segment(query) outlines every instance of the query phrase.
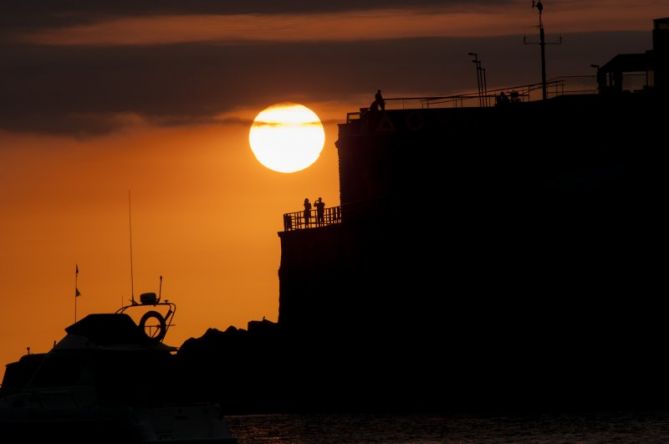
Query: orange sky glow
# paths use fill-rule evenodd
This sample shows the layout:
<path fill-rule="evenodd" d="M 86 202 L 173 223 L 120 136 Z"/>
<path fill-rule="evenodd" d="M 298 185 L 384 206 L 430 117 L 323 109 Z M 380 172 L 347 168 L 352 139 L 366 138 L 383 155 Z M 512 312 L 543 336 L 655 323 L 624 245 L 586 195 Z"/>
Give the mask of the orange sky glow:
<path fill-rule="evenodd" d="M 74 267 L 80 265 L 78 309 L 80 317 L 88 313 L 113 311 L 130 298 L 128 214 L 127 192 L 132 189 L 135 292 L 158 291 L 158 276 L 164 275 L 164 296 L 177 303 L 176 325 L 167 337 L 167 342 L 178 345 L 189 337 L 201 335 L 209 327 L 245 326 L 250 319 L 277 319 L 278 265 L 280 254 L 277 235 L 284 212 L 298 210 L 304 197 L 321 197 L 330 205 L 339 202 L 334 124 L 326 125 L 326 146 L 317 164 L 299 174 L 289 175 L 273 172 L 259 165 L 248 147 L 248 127 L 244 125 L 225 125 L 162 129 L 139 125 L 109 136 L 79 139 L 0 133 L 0 210 L 3 216 L 0 220 L 0 286 L 5 304 L 0 317 L 1 358 L 4 363 L 19 357 L 30 345 L 33 351 L 45 351 L 65 334 L 63 329 L 73 321 Z M 316 112 L 327 113 L 321 106 L 311 105 Z"/>
<path fill-rule="evenodd" d="M 151 52 L 163 45 L 208 42 L 224 45 L 262 41 L 277 43 L 333 41 L 342 42 L 444 36 L 504 36 L 536 33 L 536 15 L 528 5 L 510 2 L 504 6 L 488 6 L 295 14 L 269 14 L 124 16 L 58 27 L 16 28 L 11 37 L 18 49 L 5 58 L 0 45 L 0 98 L 12 97 L 17 111 L 41 124 L 45 114 L 56 120 L 59 106 L 71 105 L 65 115 L 83 120 L 103 116 L 110 129 L 100 132 L 39 130 L 8 123 L 16 110 L 1 110 L 0 127 L 0 365 L 19 359 L 29 345 L 34 352 L 47 351 L 73 320 L 75 263 L 80 267 L 78 314 L 113 311 L 130 298 L 127 193 L 132 189 L 135 292 L 157 291 L 159 275 L 164 275 L 164 296 L 179 305 L 174 326 L 165 341 L 178 346 L 187 338 L 201 335 L 209 328 L 245 327 L 248 320 L 266 318 L 277 321 L 280 248 L 277 232 L 282 229 L 282 213 L 300 210 L 303 199 L 322 197 L 328 207 L 338 205 L 337 123 L 345 121 L 346 113 L 368 105 L 378 84 L 374 73 L 346 76 L 346 70 L 336 71 L 339 84 L 285 69 L 279 77 L 269 68 L 238 77 L 243 88 L 228 84 L 220 109 L 208 102 L 183 113 L 194 121 L 170 125 L 171 114 L 182 110 L 161 108 L 162 102 L 180 94 L 178 104 L 207 99 L 219 72 L 210 71 L 206 56 L 198 67 L 209 84 L 194 76 L 186 93 L 167 87 L 155 95 L 150 83 L 184 67 L 153 67 L 125 103 L 116 99 L 135 78 L 119 70 L 118 84 L 98 83 L 103 69 L 91 62 L 78 85 L 91 89 L 71 92 L 63 86 L 69 75 L 65 67 L 49 93 L 40 89 L 53 79 L 41 74 L 45 68 L 62 67 L 56 55 L 85 61 L 89 47 L 121 48 L 114 58 L 141 45 L 152 45 Z M 280 101 L 300 102 L 317 113 L 325 123 L 326 143 L 320 158 L 313 166 L 294 174 L 281 174 L 261 167 L 248 146 L 248 131 L 253 117 L 265 107 Z M 606 31 L 650 31 L 653 17 L 669 16 L 669 3 L 665 0 L 556 1 L 545 21 L 551 33 Z M 28 53 L 47 54 L 44 62 L 16 66 L 14 81 L 3 81 L 4 65 Z M 322 92 L 332 83 L 333 93 L 319 97 L 294 89 L 286 95 L 271 88 L 278 81 Z M 103 91 L 109 107 L 99 111 L 86 100 L 90 91 Z M 257 95 L 237 106 L 222 103 L 240 89 Z M 388 78 L 403 84 L 403 60 L 387 68 Z M 367 95 L 345 89 L 363 81 Z M 41 105 L 21 102 L 32 91 Z M 461 63 L 470 73 L 472 65 L 464 49 Z M 226 72 L 234 80 L 239 66 L 231 63 Z M 416 86 L 409 86 L 393 95 L 412 95 Z M 155 102 L 140 111 L 144 94 Z M 435 76 L 448 79 L 447 71 L 437 66 Z M 20 83 L 26 75 L 34 76 L 34 83 Z M 248 49 L 248 64 L 255 61 L 252 47 Z M 579 66 L 600 61 L 587 59 Z"/>

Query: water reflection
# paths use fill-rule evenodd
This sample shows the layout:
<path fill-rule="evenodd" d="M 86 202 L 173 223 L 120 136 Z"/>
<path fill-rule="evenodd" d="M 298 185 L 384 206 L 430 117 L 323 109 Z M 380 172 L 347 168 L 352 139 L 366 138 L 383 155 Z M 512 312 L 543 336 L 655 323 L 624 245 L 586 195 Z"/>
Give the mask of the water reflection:
<path fill-rule="evenodd" d="M 271 443 L 276 444 L 433 444 L 452 442 L 471 443 L 527 442 L 538 443 L 575 442 L 669 442 L 669 413 L 662 412 L 642 413 L 616 413 L 553 415 L 511 416 L 378 415 L 267 415 L 233 416 L 228 417 L 230 428 L 241 444 Z"/>

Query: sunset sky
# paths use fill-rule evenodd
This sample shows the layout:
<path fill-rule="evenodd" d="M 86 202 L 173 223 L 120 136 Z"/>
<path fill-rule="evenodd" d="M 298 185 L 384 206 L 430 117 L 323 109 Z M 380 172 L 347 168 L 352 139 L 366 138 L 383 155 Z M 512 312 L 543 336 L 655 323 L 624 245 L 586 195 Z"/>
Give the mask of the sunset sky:
<path fill-rule="evenodd" d="M 128 190 L 132 190 L 135 292 L 157 291 L 159 274 L 165 276 L 164 296 L 177 303 L 176 325 L 165 341 L 176 345 L 211 328 L 245 327 L 247 320 L 278 317 L 279 232 L 283 213 L 300 209 L 303 199 L 322 196 L 327 206 L 338 205 L 336 124 L 345 120 L 346 113 L 368 105 L 379 87 L 386 97 L 439 95 L 474 90 L 476 73 L 467 52 L 478 52 L 487 70 L 489 87 L 529 83 L 539 81 L 538 48 L 524 45 L 522 35 L 536 36 L 537 15 L 529 0 L 368 0 L 323 2 L 300 0 L 114 0 L 0 0 L 0 329 L 0 365 L 18 359 L 29 345 L 33 351 L 46 351 L 73 320 L 74 266 L 79 264 L 79 314 L 113 311 L 130 298 L 128 231 Z M 667 0 L 545 0 L 545 23 L 551 39 L 561 33 L 564 44 L 549 47 L 549 76 L 594 74 L 591 64 L 603 64 L 616 53 L 650 50 L 652 18 L 669 16 Z M 278 174 L 259 165 L 248 146 L 248 131 L 253 117 L 266 106 L 283 101 L 302 103 L 316 112 L 324 122 L 327 140 L 321 158 L 310 168 L 295 174 Z"/>

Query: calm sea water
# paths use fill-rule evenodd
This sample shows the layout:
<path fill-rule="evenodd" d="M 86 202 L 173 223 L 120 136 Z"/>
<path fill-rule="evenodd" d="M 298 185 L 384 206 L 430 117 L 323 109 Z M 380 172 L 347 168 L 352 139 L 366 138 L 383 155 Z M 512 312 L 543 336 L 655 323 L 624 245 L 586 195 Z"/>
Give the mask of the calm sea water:
<path fill-rule="evenodd" d="M 485 417 L 421 415 L 417 416 L 367 415 L 260 415 L 228 417 L 230 428 L 241 444 L 269 443 L 276 444 L 387 444 L 403 443 L 414 444 L 460 443 L 669 443 L 669 413 L 610 413 L 604 414 L 520 416 L 489 416 Z"/>

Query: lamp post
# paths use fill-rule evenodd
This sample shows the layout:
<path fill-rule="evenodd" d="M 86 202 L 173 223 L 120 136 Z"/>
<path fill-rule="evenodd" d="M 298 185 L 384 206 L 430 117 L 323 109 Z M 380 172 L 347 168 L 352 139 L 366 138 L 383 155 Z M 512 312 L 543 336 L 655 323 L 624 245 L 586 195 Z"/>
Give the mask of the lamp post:
<path fill-rule="evenodd" d="M 484 103 L 484 104 L 487 108 L 488 105 L 488 101 L 487 84 L 487 79 L 486 68 L 482 68 L 483 91 Z"/>
<path fill-rule="evenodd" d="M 474 52 L 469 52 L 468 55 L 474 58 L 472 61 L 475 65 L 476 68 L 477 86 L 480 107 L 487 106 L 487 80 L 486 69 L 482 67 L 481 61 L 479 58 L 478 53 Z"/>

